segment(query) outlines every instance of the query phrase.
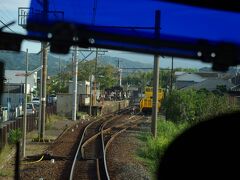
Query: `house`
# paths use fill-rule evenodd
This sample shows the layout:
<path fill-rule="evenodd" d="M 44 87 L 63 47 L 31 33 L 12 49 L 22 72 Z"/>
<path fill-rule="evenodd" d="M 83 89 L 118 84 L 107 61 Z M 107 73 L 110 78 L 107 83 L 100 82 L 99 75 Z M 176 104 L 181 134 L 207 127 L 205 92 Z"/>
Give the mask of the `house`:
<path fill-rule="evenodd" d="M 93 84 L 92 85 L 92 91 L 90 91 L 90 82 L 88 81 L 79 81 L 77 84 L 77 100 L 78 110 L 84 111 L 88 111 L 90 104 L 90 94 L 92 94 L 92 101 L 91 105 L 96 109 L 96 108 L 99 104 L 97 101 L 97 100 L 100 96 L 100 92 L 99 87 L 100 87 L 100 83 Z M 58 93 L 57 96 L 57 113 L 60 114 L 64 114 L 68 116 L 70 116 L 72 112 L 72 103 L 74 86 L 72 81 L 70 81 L 69 84 L 68 89 L 68 93 Z"/>
<path fill-rule="evenodd" d="M 25 71 L 21 70 L 5 70 L 5 75 L 6 83 L 9 84 L 21 84 L 25 83 Z M 30 94 L 33 90 L 37 88 L 37 72 L 34 73 L 28 76 L 28 80 L 27 93 Z"/>
<path fill-rule="evenodd" d="M 207 78 L 204 78 L 201 76 L 197 74 L 193 73 L 183 73 L 175 72 L 176 78 L 176 80 L 175 85 L 176 89 L 180 89 L 196 84 L 201 82 L 205 80 Z"/>
<path fill-rule="evenodd" d="M 25 71 L 17 70 L 5 70 L 4 79 L 5 77 L 4 88 L 2 95 L 1 102 L 0 102 L 2 107 L 6 107 L 10 110 L 15 108 L 23 103 L 23 99 L 25 91 L 25 75 L 24 77 Z M 31 94 L 32 91 L 37 88 L 37 72 L 28 76 L 27 91 L 28 94 Z"/>
<path fill-rule="evenodd" d="M 234 86 L 235 85 L 227 80 L 222 79 L 218 78 L 207 78 L 209 79 L 205 79 L 205 80 L 200 82 L 184 88 L 182 89 L 188 89 L 190 88 L 198 90 L 203 89 L 207 89 L 205 90 L 212 91 L 217 90 L 218 87 L 221 86 L 225 87 L 227 91 L 231 90 L 232 86 L 233 88 Z"/>
<path fill-rule="evenodd" d="M 203 78 L 216 78 L 220 77 L 221 73 L 217 72 L 195 72 L 194 74 L 201 76 Z"/>
<path fill-rule="evenodd" d="M 232 87 L 234 87 L 234 82 L 233 84 L 231 80 L 232 76 L 228 73 L 224 73 L 205 71 L 207 72 L 202 71 L 202 72 L 189 73 L 185 72 L 186 73 L 181 72 L 177 72 L 175 73 L 176 77 L 176 81 L 175 85 L 177 89 L 187 89 L 192 88 L 197 90 L 201 89 L 205 89 L 210 91 L 214 91 L 215 90 L 220 86 L 226 87 L 227 92 L 228 91 L 231 90 Z"/>

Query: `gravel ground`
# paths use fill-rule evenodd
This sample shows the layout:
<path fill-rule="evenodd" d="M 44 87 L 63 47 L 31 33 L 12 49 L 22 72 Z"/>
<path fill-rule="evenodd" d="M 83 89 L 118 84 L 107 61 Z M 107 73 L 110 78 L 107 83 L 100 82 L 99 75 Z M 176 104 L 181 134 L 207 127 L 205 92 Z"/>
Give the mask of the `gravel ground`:
<path fill-rule="evenodd" d="M 38 135 L 37 129 L 33 131 L 27 134 L 27 135 L 26 156 L 30 156 L 37 155 L 41 154 L 46 151 L 46 149 L 53 143 L 42 143 L 32 142 L 32 139 L 37 137 Z M 53 123 L 51 128 L 45 131 L 45 133 L 46 137 L 54 140 L 55 139 L 61 134 L 66 127 L 66 126 L 69 127 L 77 123 L 70 120 L 62 119 L 58 119 Z M 0 170 L 0 180 L 10 180 L 14 179 L 14 171 L 15 155 L 13 155 L 11 159 L 8 160 Z M 25 166 L 21 167 L 24 168 L 24 167 Z"/>
<path fill-rule="evenodd" d="M 78 143 L 77 145 L 76 143 L 80 137 L 80 133 L 87 122 L 88 121 L 84 121 L 86 122 L 78 123 L 78 127 L 76 124 L 72 127 L 67 130 L 63 135 L 48 146 L 45 152 L 46 152 L 55 157 L 54 162 L 54 163 L 50 160 L 44 160 L 40 162 L 33 164 L 26 164 L 22 165 L 21 171 L 20 173 L 21 179 L 25 180 L 30 179 L 37 179 L 42 178 L 45 180 L 49 179 L 50 180 L 64 179 L 68 179 L 69 171 L 71 167 L 71 162 L 73 158 L 72 153 L 76 151 Z"/>
<path fill-rule="evenodd" d="M 132 131 L 130 132 L 125 132 L 123 133 L 114 140 L 110 146 L 107 152 L 107 159 L 108 169 L 111 180 L 150 180 L 150 177 L 146 169 L 142 163 L 136 159 L 136 152 L 139 147 L 141 147 L 142 143 L 138 138 L 137 140 L 137 132 Z"/>
<path fill-rule="evenodd" d="M 25 165 L 21 165 L 21 179 L 36 179 L 43 178 L 44 180 L 49 179 L 54 180 L 63 179 L 68 179 L 68 175 L 66 172 L 71 168 L 70 163 L 67 159 L 68 159 L 70 155 L 77 147 L 74 143 L 79 136 L 78 131 L 86 125 L 87 121 L 83 121 L 85 122 L 79 124 L 78 128 L 74 125 L 74 131 L 72 131 L 73 128 L 69 129 L 64 135 L 59 138 L 53 143 L 47 143 L 39 145 L 29 143 L 27 147 L 29 148 L 28 155 L 39 154 L 44 151 L 49 153 L 54 156 L 64 157 L 61 159 L 55 159 L 54 163 L 50 160 L 45 160 L 38 163 Z M 138 160 L 136 158 L 136 152 L 138 148 L 142 146 L 142 142 L 137 138 L 138 132 L 134 131 L 125 132 L 116 138 L 110 146 L 107 153 L 108 163 L 108 168 L 111 180 L 149 180 L 150 178 L 145 166 Z M 65 126 L 64 122 L 58 126 L 59 132 L 53 135 L 56 136 L 60 134 L 60 130 Z M 0 177 L 0 179 L 10 179 L 6 177 L 4 178 Z"/>

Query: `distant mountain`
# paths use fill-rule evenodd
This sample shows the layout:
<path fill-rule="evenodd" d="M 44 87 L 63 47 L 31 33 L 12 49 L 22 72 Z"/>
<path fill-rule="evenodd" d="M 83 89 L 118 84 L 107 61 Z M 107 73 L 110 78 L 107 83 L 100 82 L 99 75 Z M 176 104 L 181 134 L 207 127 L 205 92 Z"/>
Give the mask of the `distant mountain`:
<path fill-rule="evenodd" d="M 140 68 L 153 68 L 153 65 L 152 64 L 144 63 L 133 61 L 127 59 L 115 57 L 107 56 L 100 56 L 99 59 L 99 63 L 103 64 L 107 64 L 111 65 L 115 67 L 118 67 L 118 61 L 119 63 L 120 68 L 124 70 L 124 68 L 134 68 L 132 69 L 128 69 L 128 71 L 144 70 Z"/>
<path fill-rule="evenodd" d="M 5 62 L 5 69 L 12 70 L 24 70 L 26 69 L 25 60 L 26 53 L 25 52 L 21 52 L 17 53 L 17 52 L 4 51 L 0 51 L 0 60 L 4 62 Z M 56 57 L 50 54 L 48 56 L 48 75 L 51 76 L 57 74 L 59 71 L 59 58 Z M 29 70 L 32 70 L 40 66 L 41 62 L 41 55 L 40 55 L 29 53 Z M 68 63 L 66 59 L 61 59 L 61 68 L 65 68 L 67 63 Z"/>
<path fill-rule="evenodd" d="M 145 71 L 149 71 L 146 69 L 137 69 L 140 68 L 152 68 L 152 64 L 137 62 L 122 58 L 107 56 L 99 56 L 98 61 L 99 64 L 103 64 L 104 65 L 108 64 L 114 66 L 114 67 L 118 67 L 118 60 L 120 65 L 121 66 L 119 67 L 123 69 L 123 72 L 131 72 L 140 70 Z M 25 70 L 26 66 L 25 65 L 25 59 L 26 53 L 24 52 L 19 52 L 19 53 L 7 51 L 0 51 L 0 61 L 4 61 L 5 63 L 5 69 L 12 70 Z M 55 75 L 60 72 L 59 71 L 59 58 L 55 55 L 49 54 L 48 57 L 48 75 L 50 76 Z M 41 65 L 41 55 L 33 54 L 34 53 L 29 53 L 29 70 L 33 70 Z M 67 64 L 71 63 L 71 61 L 69 60 L 71 56 L 67 56 L 63 57 L 61 55 L 61 68 L 63 69 L 65 68 Z M 125 68 L 136 68 L 134 69 L 124 69 Z"/>

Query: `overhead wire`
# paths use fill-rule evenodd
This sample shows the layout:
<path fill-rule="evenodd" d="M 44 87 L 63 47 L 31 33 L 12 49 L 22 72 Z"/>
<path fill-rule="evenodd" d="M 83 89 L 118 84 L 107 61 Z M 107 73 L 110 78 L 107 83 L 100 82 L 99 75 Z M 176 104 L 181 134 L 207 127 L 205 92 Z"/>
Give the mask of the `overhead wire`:
<path fill-rule="evenodd" d="M 7 28 L 14 33 L 17 33 L 11 29 L 8 25 L 1 20 L 0 19 L 0 23 L 1 23 L 5 26 L 1 27 L 1 29 L 6 28 Z"/>

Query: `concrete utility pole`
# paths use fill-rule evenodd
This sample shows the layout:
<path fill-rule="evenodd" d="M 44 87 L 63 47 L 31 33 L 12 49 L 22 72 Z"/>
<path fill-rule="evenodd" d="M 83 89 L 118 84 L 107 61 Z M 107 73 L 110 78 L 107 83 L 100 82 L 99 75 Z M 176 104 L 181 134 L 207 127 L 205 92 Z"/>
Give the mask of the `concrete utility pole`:
<path fill-rule="evenodd" d="M 151 130 L 153 137 L 155 137 L 156 139 L 157 133 L 157 122 L 158 104 L 158 95 L 159 77 L 159 64 L 160 56 L 158 55 L 154 55 L 154 71 L 153 76 L 154 74 L 153 81 L 153 93 L 152 110 L 152 121 Z M 160 12 L 158 9 L 155 14 L 155 37 L 158 38 L 159 38 L 160 34 Z"/>
<path fill-rule="evenodd" d="M 170 95 L 172 93 L 173 85 L 173 56 L 172 59 L 171 70 L 170 83 Z"/>
<path fill-rule="evenodd" d="M 96 91 L 97 81 L 96 82 L 97 74 L 97 70 L 98 56 L 98 48 L 96 48 L 95 64 L 95 67 L 94 78 L 95 76 L 93 84 L 94 88 L 94 95 L 92 99 L 93 99 L 92 105 L 96 105 L 96 93 L 97 95 Z"/>
<path fill-rule="evenodd" d="M 41 82 L 41 110 L 40 117 L 41 121 L 40 132 L 40 140 L 43 140 L 45 135 L 45 131 L 46 107 L 46 93 L 47 75 L 47 63 L 48 57 L 47 42 L 42 42 L 42 65 Z"/>
<path fill-rule="evenodd" d="M 24 106 L 24 114 L 22 126 L 22 134 L 23 132 L 22 141 L 22 150 L 21 154 L 22 158 L 24 158 L 26 154 L 25 155 L 26 143 L 26 132 L 27 116 L 27 85 L 28 69 L 28 49 L 26 49 L 26 65 L 25 80 L 25 91 Z"/>
<path fill-rule="evenodd" d="M 122 84 L 122 69 L 120 67 L 120 60 L 118 58 L 118 66 L 119 80 L 119 85 L 121 88 Z"/>
<path fill-rule="evenodd" d="M 74 49 L 74 59 L 73 57 L 74 61 L 73 59 L 74 64 L 73 81 L 73 93 L 72 100 L 73 98 L 72 105 L 72 120 L 75 121 L 76 121 L 77 105 L 77 95 L 78 89 L 77 85 L 78 71 L 78 57 L 77 59 L 78 53 L 77 46 L 75 46 Z"/>
<path fill-rule="evenodd" d="M 46 107 L 46 93 L 47 75 L 47 66 L 48 54 L 47 50 L 48 44 L 47 42 L 42 42 L 42 65 L 41 82 L 41 108 L 40 117 L 41 121 L 40 130 L 40 140 L 43 140 L 45 135 L 45 131 Z M 42 2 L 43 10 L 43 19 L 48 20 L 49 0 L 45 0 Z"/>
<path fill-rule="evenodd" d="M 92 116 L 92 84 L 94 80 L 94 76 L 92 75 L 91 74 L 89 78 L 90 82 L 90 100 L 89 111 L 89 115 Z"/>

